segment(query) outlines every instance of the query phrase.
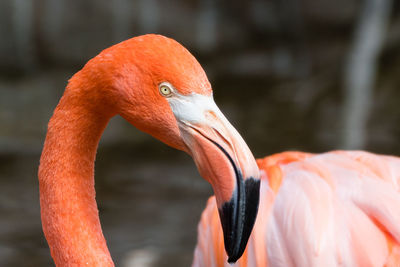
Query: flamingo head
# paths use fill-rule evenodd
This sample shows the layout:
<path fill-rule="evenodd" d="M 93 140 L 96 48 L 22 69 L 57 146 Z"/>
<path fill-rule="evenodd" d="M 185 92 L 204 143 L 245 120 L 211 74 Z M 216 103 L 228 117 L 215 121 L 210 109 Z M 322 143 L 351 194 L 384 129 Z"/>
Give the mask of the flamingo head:
<path fill-rule="evenodd" d="M 97 68 L 103 69 L 103 76 L 114 93 L 107 97 L 118 113 L 136 127 L 173 147 L 186 152 L 192 156 L 200 173 L 212 186 L 215 194 L 224 236 L 225 247 L 229 262 L 234 262 L 242 256 L 256 218 L 259 200 L 259 171 L 254 158 L 245 142 L 219 109 L 213 100 L 212 89 L 204 71 L 198 62 L 182 45 L 171 39 L 157 35 L 143 35 L 126 41 L 105 50 L 89 64 L 96 64 Z"/>

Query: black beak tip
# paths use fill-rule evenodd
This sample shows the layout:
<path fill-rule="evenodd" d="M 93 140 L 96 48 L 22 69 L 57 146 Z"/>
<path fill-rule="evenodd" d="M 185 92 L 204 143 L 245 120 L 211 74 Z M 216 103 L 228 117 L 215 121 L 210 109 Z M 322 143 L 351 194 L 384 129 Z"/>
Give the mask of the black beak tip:
<path fill-rule="evenodd" d="M 239 187 L 234 193 L 230 201 L 225 203 L 224 204 L 219 211 L 222 226 L 224 234 L 225 249 L 228 255 L 228 262 L 232 264 L 236 262 L 243 254 L 255 222 L 258 210 L 259 198 L 260 180 L 251 177 L 243 181 L 242 178 Z"/>
<path fill-rule="evenodd" d="M 228 257 L 228 262 L 229 264 L 233 264 L 237 262 L 237 260 L 242 256 L 240 255 L 241 256 L 232 257 Z"/>

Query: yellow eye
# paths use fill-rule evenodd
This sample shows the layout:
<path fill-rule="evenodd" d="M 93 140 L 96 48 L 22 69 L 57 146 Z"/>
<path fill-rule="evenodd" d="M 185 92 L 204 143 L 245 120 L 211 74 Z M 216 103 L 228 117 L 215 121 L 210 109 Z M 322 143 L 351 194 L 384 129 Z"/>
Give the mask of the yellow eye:
<path fill-rule="evenodd" d="M 167 97 L 171 95 L 172 93 L 172 89 L 170 88 L 171 87 L 165 84 L 161 84 L 159 87 L 159 90 L 162 95 Z"/>

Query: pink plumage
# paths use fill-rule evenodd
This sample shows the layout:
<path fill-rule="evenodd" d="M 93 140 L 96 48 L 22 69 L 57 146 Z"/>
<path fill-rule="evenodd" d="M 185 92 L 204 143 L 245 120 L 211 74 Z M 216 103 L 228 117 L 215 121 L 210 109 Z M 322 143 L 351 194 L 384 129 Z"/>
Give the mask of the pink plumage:
<path fill-rule="evenodd" d="M 258 160 L 259 169 L 263 172 L 261 186 L 259 213 L 254 228 L 244 255 L 235 265 L 227 264 L 223 244 L 222 230 L 218 220 L 218 211 L 213 197 L 209 199 L 198 228 L 198 242 L 195 252 L 193 267 L 232 266 L 242 267 L 249 266 L 261 267 L 268 266 L 294 266 L 298 267 L 323 266 L 400 266 L 400 158 L 380 155 L 359 151 L 337 151 L 321 154 L 310 154 L 298 152 L 289 152 L 278 154 Z"/>

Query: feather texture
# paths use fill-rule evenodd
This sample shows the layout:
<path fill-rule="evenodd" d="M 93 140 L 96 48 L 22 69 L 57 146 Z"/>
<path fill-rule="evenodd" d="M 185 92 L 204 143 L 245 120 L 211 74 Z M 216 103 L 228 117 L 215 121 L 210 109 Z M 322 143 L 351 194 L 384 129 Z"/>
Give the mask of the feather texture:
<path fill-rule="evenodd" d="M 300 266 L 308 267 L 313 266 L 400 266 L 400 159 L 392 156 L 385 156 L 359 151 L 336 151 L 322 154 L 310 154 L 298 152 L 287 152 L 260 159 L 257 162 L 262 173 L 259 214 L 244 255 L 236 264 L 231 265 L 226 262 L 227 258 L 224 250 L 221 226 L 218 222 L 218 213 L 215 203 L 214 196 L 210 198 L 202 215 L 198 230 L 198 243 L 195 251 L 193 267 L 250 266 Z"/>

